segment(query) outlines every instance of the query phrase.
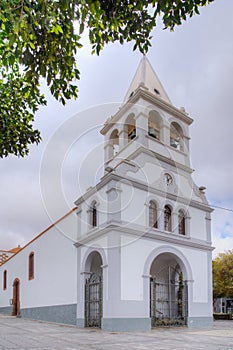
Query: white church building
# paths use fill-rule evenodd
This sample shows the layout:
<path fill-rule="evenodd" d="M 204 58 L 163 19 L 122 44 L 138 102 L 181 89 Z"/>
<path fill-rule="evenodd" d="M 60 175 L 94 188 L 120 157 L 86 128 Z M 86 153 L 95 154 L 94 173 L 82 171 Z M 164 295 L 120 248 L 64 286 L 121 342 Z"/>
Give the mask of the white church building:
<path fill-rule="evenodd" d="M 104 163 L 105 173 L 98 184 L 91 188 L 75 202 L 76 207 L 31 241 L 17 253 L 0 266 L 0 312 L 7 314 L 33 319 L 72 324 L 82 327 L 99 327 L 108 331 L 148 330 L 153 327 L 186 325 L 190 327 L 209 326 L 212 322 L 212 278 L 211 209 L 206 199 L 203 187 L 199 187 L 193 182 L 189 148 L 189 127 L 193 121 L 183 108 L 179 109 L 174 107 L 145 55 L 141 60 L 122 105 L 116 114 L 107 120 L 101 131 L 104 138 Z M 58 229 L 62 226 L 64 232 L 68 226 L 74 233 L 75 240 L 63 235 Z"/>

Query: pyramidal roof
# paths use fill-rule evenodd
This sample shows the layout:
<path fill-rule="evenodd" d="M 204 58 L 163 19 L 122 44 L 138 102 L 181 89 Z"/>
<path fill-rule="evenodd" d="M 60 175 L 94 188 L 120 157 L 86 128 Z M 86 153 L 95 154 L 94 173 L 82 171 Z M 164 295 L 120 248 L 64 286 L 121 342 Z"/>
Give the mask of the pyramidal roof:
<path fill-rule="evenodd" d="M 169 103 L 171 103 L 171 102 L 166 92 L 156 74 L 154 70 L 149 61 L 145 55 L 143 55 L 135 74 L 124 99 L 124 102 L 127 102 L 129 98 L 133 95 L 134 91 L 139 87 L 143 88 L 148 91 L 152 93 Z"/>

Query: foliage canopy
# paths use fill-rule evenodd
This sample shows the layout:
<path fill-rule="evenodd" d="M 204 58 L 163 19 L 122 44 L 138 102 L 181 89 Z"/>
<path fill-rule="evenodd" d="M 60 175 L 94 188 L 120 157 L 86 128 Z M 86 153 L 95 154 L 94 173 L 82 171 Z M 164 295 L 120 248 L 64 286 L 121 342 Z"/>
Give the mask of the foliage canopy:
<path fill-rule="evenodd" d="M 233 250 L 229 250 L 227 251 L 219 254 L 217 258 L 213 260 L 213 294 L 214 298 L 226 297 L 233 298 Z"/>
<path fill-rule="evenodd" d="M 34 115 L 40 105 L 45 105 L 46 101 L 40 90 L 41 77 L 45 79 L 53 96 L 63 104 L 69 99 L 78 97 L 78 88 L 75 81 L 81 78 L 77 66 L 76 58 L 78 51 L 82 46 L 80 40 L 84 29 L 88 30 L 90 42 L 92 46 L 93 53 L 99 54 L 107 43 L 117 41 L 121 43 L 133 41 L 134 49 L 138 49 L 145 54 L 151 44 L 151 33 L 156 24 L 157 17 L 161 17 L 165 28 L 172 30 L 187 18 L 199 13 L 199 7 L 214 1 L 212 0 L 104 0 L 1 0 L 0 5 L 0 97 L 1 101 L 0 112 L 0 158 L 13 154 L 19 156 L 25 156 L 29 151 L 29 143 L 38 143 L 41 139 L 39 131 L 33 129 Z"/>

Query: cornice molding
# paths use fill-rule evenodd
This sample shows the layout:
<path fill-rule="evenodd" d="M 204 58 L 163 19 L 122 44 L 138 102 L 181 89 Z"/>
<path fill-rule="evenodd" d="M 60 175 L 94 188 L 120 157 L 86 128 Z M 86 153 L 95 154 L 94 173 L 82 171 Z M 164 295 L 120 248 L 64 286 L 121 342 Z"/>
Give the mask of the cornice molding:
<path fill-rule="evenodd" d="M 144 90 L 140 88 L 136 90 L 134 95 L 129 99 L 129 103 L 134 104 L 141 97 L 148 101 L 149 102 L 156 105 L 157 106 L 170 114 L 174 115 L 176 117 L 189 125 L 193 123 L 193 119 L 186 114 L 186 113 L 169 103 L 165 101 L 161 98 L 155 95 L 148 91 Z"/>
<path fill-rule="evenodd" d="M 193 173 L 194 170 L 189 167 L 182 164 L 172 159 L 162 155 L 150 149 L 148 149 L 142 146 L 141 146 L 138 148 L 132 153 L 131 154 L 129 159 L 134 158 L 142 152 L 144 153 L 152 156 L 159 160 L 160 160 L 168 164 L 185 171 L 186 172 L 190 174 Z M 174 150 L 174 151 L 178 152 L 187 157 L 188 156 L 184 153 L 183 152 Z M 170 147 L 164 144 L 162 144 L 166 147 Z M 173 150 L 172 146 L 171 149 Z"/>
<path fill-rule="evenodd" d="M 91 196 L 93 195 L 111 181 L 113 180 L 117 181 L 121 181 L 121 183 L 124 183 L 124 181 L 130 181 L 130 182 L 134 187 L 157 195 L 165 198 L 190 206 L 188 207 L 193 207 L 210 213 L 214 210 L 207 204 L 198 202 L 198 201 L 187 199 L 176 195 L 171 193 L 165 192 L 159 189 L 154 188 L 144 183 L 129 177 L 124 176 L 124 177 L 114 172 L 111 172 L 103 177 L 99 183 L 94 187 L 92 188 L 82 196 L 80 197 L 75 201 L 75 205 L 77 206 L 79 205 Z"/>
<path fill-rule="evenodd" d="M 129 98 L 128 102 L 124 103 L 120 108 L 118 112 L 110 118 L 107 121 L 104 126 L 101 130 L 101 134 L 106 134 L 113 124 L 117 123 L 117 122 L 121 117 L 123 115 L 132 107 L 135 106 L 137 101 L 141 98 L 150 103 L 160 108 L 164 111 L 176 117 L 180 120 L 184 122 L 189 125 L 193 123 L 193 119 L 189 117 L 186 113 L 169 103 L 160 98 L 161 97 L 156 96 L 150 92 L 140 87 L 135 90 L 135 91 L 133 95 Z M 146 106 L 141 105 L 144 107 Z"/>
<path fill-rule="evenodd" d="M 177 234 L 166 232 L 160 231 L 156 229 L 150 229 L 146 232 L 142 233 L 142 229 L 132 228 L 126 225 L 120 226 L 118 222 L 118 224 L 110 223 L 109 225 L 107 222 L 107 226 L 103 227 L 96 231 L 92 233 L 86 235 L 82 238 L 77 241 L 74 245 L 78 247 L 85 245 L 107 234 L 111 231 L 116 231 L 121 234 L 125 234 L 144 239 L 147 239 L 159 242 L 164 242 L 180 246 L 201 250 L 208 251 L 213 251 L 215 247 L 212 247 L 210 242 L 203 241 L 184 236 L 178 236 Z"/>

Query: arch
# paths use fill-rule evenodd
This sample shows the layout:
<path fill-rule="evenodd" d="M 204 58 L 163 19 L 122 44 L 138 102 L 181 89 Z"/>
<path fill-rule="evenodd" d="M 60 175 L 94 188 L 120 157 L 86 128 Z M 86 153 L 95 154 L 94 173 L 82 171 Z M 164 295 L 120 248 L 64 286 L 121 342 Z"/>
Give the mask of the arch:
<path fill-rule="evenodd" d="M 135 115 L 134 113 L 130 113 L 127 117 L 125 123 L 126 130 L 128 135 L 128 142 L 132 140 L 136 137 L 136 128 Z"/>
<path fill-rule="evenodd" d="M 149 276 L 150 274 L 151 267 L 153 262 L 159 255 L 164 254 L 164 253 L 173 255 L 177 260 L 183 273 L 183 276 L 184 280 L 188 281 L 192 281 L 193 277 L 191 267 L 189 262 L 182 252 L 176 248 L 167 245 L 163 245 L 158 248 L 156 248 L 151 252 L 147 258 L 144 266 L 143 275 L 145 276 Z"/>
<path fill-rule="evenodd" d="M 160 115 L 157 111 L 153 110 L 149 112 L 148 121 L 148 135 L 158 140 L 161 140 L 161 134 L 160 132 L 162 124 L 162 119 Z"/>
<path fill-rule="evenodd" d="M 118 129 L 114 129 L 111 134 L 109 139 L 110 141 L 110 143 L 112 147 L 110 153 L 110 158 L 114 157 L 119 151 L 119 133 Z"/>
<path fill-rule="evenodd" d="M 103 264 L 103 262 L 101 254 L 97 251 L 93 250 L 88 256 L 85 263 L 85 272 L 96 273 L 102 274 L 101 273 L 101 268 Z"/>
<path fill-rule="evenodd" d="M 161 207 L 162 203 L 161 204 L 160 198 L 158 198 L 153 195 L 149 195 L 147 198 L 146 203 L 145 201 L 145 205 L 149 206 L 150 201 L 152 201 L 156 203 L 157 207 L 157 208 Z"/>
<path fill-rule="evenodd" d="M 182 268 L 180 266 L 176 256 L 173 254 L 169 252 L 165 252 L 160 254 L 153 260 L 150 270 L 150 275 L 153 277 L 157 277 L 155 278 L 159 281 L 162 281 L 164 276 L 164 268 L 165 270 L 167 265 L 168 266 L 172 267 L 173 273 L 178 273 L 182 272 Z"/>
<path fill-rule="evenodd" d="M 28 261 L 28 279 L 30 280 L 34 279 L 34 252 L 32 252 L 29 254 Z"/>
<path fill-rule="evenodd" d="M 150 200 L 149 203 L 149 227 L 158 228 L 158 209 L 157 204 L 154 200 Z"/>
<path fill-rule="evenodd" d="M 106 255 L 103 248 L 94 246 L 96 247 L 89 248 L 85 253 L 83 258 L 82 269 L 83 272 L 92 272 L 91 269 L 91 264 L 90 264 L 92 257 L 91 259 L 93 253 L 98 253 L 100 256 L 102 260 L 102 266 L 106 266 L 107 264 L 107 260 Z"/>
<path fill-rule="evenodd" d="M 4 270 L 3 275 L 3 290 L 6 290 L 7 288 L 7 270 Z"/>
<path fill-rule="evenodd" d="M 170 127 L 170 146 L 181 151 L 185 150 L 184 149 L 184 145 L 183 138 L 184 134 L 181 125 L 176 122 L 171 122 Z"/>
<path fill-rule="evenodd" d="M 165 204 L 164 207 L 164 230 L 170 232 L 172 231 L 172 209 L 171 205 Z"/>
<path fill-rule="evenodd" d="M 152 261 L 150 268 L 151 281 L 150 284 L 150 313 L 152 322 L 152 326 L 164 326 L 183 325 L 187 324 L 188 308 L 188 298 L 187 281 L 184 281 L 184 274 L 186 270 L 183 266 L 184 273 L 179 263 L 179 260 L 175 254 L 168 252 L 162 252 Z"/>
<path fill-rule="evenodd" d="M 85 272 L 88 276 L 85 281 L 85 327 L 97 327 L 101 328 L 102 317 L 103 313 L 103 281 L 102 272 L 103 260 L 101 255 L 98 251 L 94 250 L 87 255 L 84 264 Z"/>

